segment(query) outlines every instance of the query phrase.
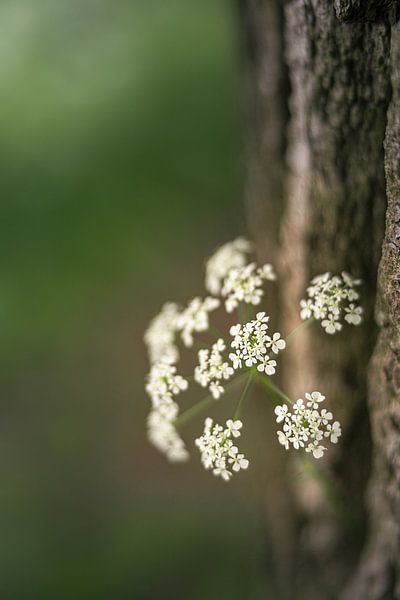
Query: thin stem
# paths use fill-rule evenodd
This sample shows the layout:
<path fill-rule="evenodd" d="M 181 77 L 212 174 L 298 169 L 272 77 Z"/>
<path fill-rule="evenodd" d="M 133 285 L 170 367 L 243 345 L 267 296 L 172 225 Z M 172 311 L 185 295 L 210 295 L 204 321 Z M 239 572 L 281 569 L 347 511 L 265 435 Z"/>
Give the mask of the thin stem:
<path fill-rule="evenodd" d="M 195 416 L 208 406 L 216 401 L 211 393 L 188 409 L 179 415 L 175 422 L 175 426 L 179 427 L 184 424 Z M 245 374 L 246 373 L 242 373 L 227 385 L 225 389 L 225 393 L 242 379 Z"/>
<path fill-rule="evenodd" d="M 310 318 L 302 322 L 291 331 L 286 337 L 286 344 L 288 345 L 293 338 L 294 337 L 301 331 L 305 329 L 315 321 L 315 317 L 310 317 Z"/>
<path fill-rule="evenodd" d="M 233 419 L 238 419 L 240 412 L 242 404 L 246 396 L 252 382 L 253 375 L 251 372 L 246 382 L 246 384 L 244 388 L 238 403 Z"/>
<path fill-rule="evenodd" d="M 197 403 L 193 406 L 182 413 L 175 421 L 175 427 L 179 427 L 186 423 L 189 420 L 195 416 L 205 408 L 215 401 L 214 397 L 210 394 L 204 398 Z"/>
<path fill-rule="evenodd" d="M 289 397 L 276 386 L 267 375 L 262 375 L 256 370 L 252 372 L 256 375 L 257 379 L 266 387 L 268 391 L 272 392 L 276 396 L 278 396 L 282 399 L 291 404 L 293 404 Z"/>

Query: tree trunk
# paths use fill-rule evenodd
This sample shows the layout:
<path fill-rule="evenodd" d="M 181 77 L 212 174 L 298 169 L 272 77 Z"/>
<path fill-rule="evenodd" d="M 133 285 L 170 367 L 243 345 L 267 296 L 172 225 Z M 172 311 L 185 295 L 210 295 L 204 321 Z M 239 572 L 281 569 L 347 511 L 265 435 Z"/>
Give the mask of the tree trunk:
<path fill-rule="evenodd" d="M 278 313 L 284 333 L 298 324 L 299 301 L 311 276 L 326 271 L 337 273 L 345 270 L 363 279 L 364 326 L 328 339 L 318 326 L 304 332 L 288 350 L 282 381 L 287 392 L 296 398 L 316 389 L 325 393 L 343 426 L 343 439 L 322 464 L 322 486 L 291 456 L 273 455 L 282 480 L 267 511 L 276 534 L 271 538 L 281 549 L 275 552 L 276 561 L 287 561 L 286 567 L 277 569 L 286 581 L 280 587 L 282 597 L 317 598 L 400 598 L 400 343 L 399 339 L 400 313 L 400 176 L 399 172 L 400 96 L 400 46 L 395 3 L 384 0 L 290 0 L 283 6 L 280 0 L 241 0 L 240 7 L 247 57 L 246 80 L 248 114 L 248 179 L 246 193 L 250 221 L 261 256 L 278 262 L 282 293 Z M 375 323 L 376 282 L 381 251 Z M 384 221 L 387 199 L 386 232 L 384 239 Z M 367 503 L 364 494 L 369 476 Z M 277 523 L 292 524 L 277 529 Z M 372 427 L 372 450 L 369 423 Z"/>

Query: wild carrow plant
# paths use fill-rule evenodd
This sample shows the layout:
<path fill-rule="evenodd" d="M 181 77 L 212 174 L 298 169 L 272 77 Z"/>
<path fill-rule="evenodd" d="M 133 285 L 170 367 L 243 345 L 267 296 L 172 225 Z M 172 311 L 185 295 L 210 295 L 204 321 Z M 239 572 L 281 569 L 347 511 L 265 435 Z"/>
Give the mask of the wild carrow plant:
<path fill-rule="evenodd" d="M 220 247 L 206 263 L 205 286 L 210 295 L 203 299 L 196 296 L 185 308 L 173 303 L 165 304 L 158 315 L 152 320 L 144 336 L 151 366 L 146 382 L 146 391 L 150 397 L 152 406 L 147 422 L 149 440 L 173 462 L 186 461 L 189 455 L 179 429 L 202 410 L 219 400 L 234 379 L 243 378 L 245 382 L 234 414 L 223 426 L 206 417 L 203 432 L 194 442 L 201 454 L 202 465 L 227 482 L 233 473 L 248 468 L 249 462 L 233 442 L 240 437 L 243 424 L 238 418 L 242 404 L 253 380 L 260 380 L 274 396 L 284 400 L 284 404 L 275 407 L 276 422 L 282 427 L 277 432 L 278 442 L 288 449 L 303 450 L 319 460 L 323 455 L 328 441 L 335 444 L 341 435 L 340 423 L 333 419 L 333 413 L 321 407 L 326 397 L 318 391 L 305 392 L 304 397 L 293 402 L 272 380 L 277 368 L 278 355 L 286 348 L 288 341 L 305 323 L 298 326 L 284 338 L 280 332 L 270 332 L 269 317 L 262 311 L 252 314 L 253 307 L 262 303 L 265 283 L 275 281 L 276 275 L 270 263 L 260 267 L 247 260 L 252 251 L 252 244 L 241 237 Z M 319 320 L 325 332 L 332 335 L 341 330 L 344 322 L 354 325 L 361 324 L 362 308 L 356 304 L 360 296 L 356 290 L 361 281 L 343 272 L 340 277 L 325 273 L 313 278 L 307 290 L 307 298 L 300 301 L 300 318 L 307 323 Z M 192 384 L 208 389 L 210 394 L 180 414 L 178 396 L 189 388 L 189 379 Z M 200 344 L 193 374 L 189 377 L 179 374 L 177 369 L 182 345 L 191 349 L 195 344 Z M 221 335 L 210 322 L 211 313 L 222 307 L 230 315 L 236 310 L 240 321 L 232 324 L 226 336 Z M 207 345 L 202 340 L 205 331 L 214 339 Z"/>

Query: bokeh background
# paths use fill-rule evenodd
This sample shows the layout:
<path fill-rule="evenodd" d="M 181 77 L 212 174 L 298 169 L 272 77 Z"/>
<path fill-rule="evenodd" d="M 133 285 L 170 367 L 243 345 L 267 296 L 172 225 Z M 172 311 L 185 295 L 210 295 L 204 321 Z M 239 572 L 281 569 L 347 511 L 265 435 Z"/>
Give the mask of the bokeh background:
<path fill-rule="evenodd" d="M 1 415 L 0 446 L 0 595 L 2 599 L 165 599 L 245 599 L 269 597 L 260 507 L 262 500 L 256 482 L 257 467 L 228 484 L 213 478 L 201 468 L 195 450 L 190 465 L 171 466 L 146 442 L 145 417 L 150 405 L 142 387 L 147 363 L 141 336 L 148 322 L 166 300 L 186 301 L 195 294 L 203 294 L 203 262 L 218 244 L 246 231 L 242 197 L 243 177 L 236 6 L 227 0 L 2 0 L 0 7 L 0 145 L 1 215 L 0 258 Z M 194 426 L 192 436 L 202 430 L 202 418 Z"/>

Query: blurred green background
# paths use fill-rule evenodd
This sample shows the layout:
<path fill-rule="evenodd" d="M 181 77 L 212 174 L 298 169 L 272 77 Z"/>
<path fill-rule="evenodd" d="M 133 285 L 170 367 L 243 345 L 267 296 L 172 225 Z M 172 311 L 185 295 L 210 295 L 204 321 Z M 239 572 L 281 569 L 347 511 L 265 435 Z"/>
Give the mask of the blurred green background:
<path fill-rule="evenodd" d="M 2 412 L 0 438 L 0 598 L 5 599 L 55 598 L 242 599 L 267 597 L 267 584 L 263 576 L 265 555 L 251 476 L 246 474 L 228 486 L 202 470 L 196 455 L 188 466 L 171 466 L 147 443 L 144 419 L 150 405 L 142 387 L 147 364 L 141 337 L 148 322 L 167 299 L 186 301 L 195 294 L 203 294 L 203 260 L 219 243 L 245 231 L 242 200 L 241 122 L 238 107 L 239 76 L 235 5 L 227 0 L 35 0 L 3 0 L 0 6 L 1 153 L 0 332 Z"/>

